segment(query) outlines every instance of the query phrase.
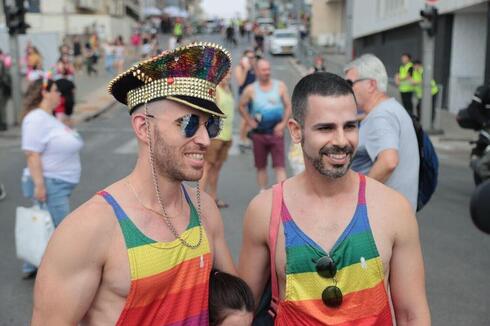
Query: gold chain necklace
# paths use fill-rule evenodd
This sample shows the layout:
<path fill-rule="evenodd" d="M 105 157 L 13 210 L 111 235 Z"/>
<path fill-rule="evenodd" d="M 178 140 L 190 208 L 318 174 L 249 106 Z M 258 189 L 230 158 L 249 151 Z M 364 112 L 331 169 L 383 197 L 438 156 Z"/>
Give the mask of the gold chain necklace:
<path fill-rule="evenodd" d="M 169 218 L 161 197 L 155 166 L 153 148 L 151 139 L 150 134 L 150 126 L 148 117 L 147 106 L 145 101 L 145 120 L 147 128 L 147 136 L 149 148 L 151 170 L 152 174 L 152 178 L 158 202 L 163 212 L 162 216 L 166 224 L 176 239 L 180 241 L 182 245 L 192 249 L 195 249 L 199 247 L 202 241 L 203 237 L 203 230 L 201 218 L 201 207 L 200 192 L 199 183 L 197 183 L 197 190 L 196 194 L 198 207 L 197 214 L 198 212 L 199 230 L 199 241 L 195 244 L 191 244 L 181 237 L 180 236 Z M 202 262 L 202 255 L 201 260 Z"/>

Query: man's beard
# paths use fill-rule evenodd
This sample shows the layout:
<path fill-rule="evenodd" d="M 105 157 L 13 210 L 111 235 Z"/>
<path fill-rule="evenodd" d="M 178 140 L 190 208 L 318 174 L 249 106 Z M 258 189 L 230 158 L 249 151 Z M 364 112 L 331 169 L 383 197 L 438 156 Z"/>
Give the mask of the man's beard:
<path fill-rule="evenodd" d="M 325 146 L 321 148 L 317 157 L 310 156 L 304 149 L 304 143 L 302 140 L 304 154 L 306 158 L 310 161 L 316 170 L 321 174 L 330 178 L 335 179 L 342 177 L 347 174 L 352 164 L 352 160 L 354 149 L 350 146 L 341 147 L 337 146 Z M 335 164 L 330 167 L 326 166 L 323 160 L 323 155 L 328 155 L 330 154 L 346 154 L 348 158 L 348 163 L 346 164 L 335 165 Z"/>
<path fill-rule="evenodd" d="M 196 181 L 200 179 L 202 175 L 202 171 L 199 176 L 188 173 L 186 174 L 184 170 L 180 167 L 184 166 L 178 157 L 178 151 L 176 147 L 172 146 L 165 142 L 164 138 L 160 134 L 160 130 L 155 126 L 154 150 L 155 168 L 159 175 L 168 177 L 169 179 L 174 180 L 179 182 L 186 181 Z"/>

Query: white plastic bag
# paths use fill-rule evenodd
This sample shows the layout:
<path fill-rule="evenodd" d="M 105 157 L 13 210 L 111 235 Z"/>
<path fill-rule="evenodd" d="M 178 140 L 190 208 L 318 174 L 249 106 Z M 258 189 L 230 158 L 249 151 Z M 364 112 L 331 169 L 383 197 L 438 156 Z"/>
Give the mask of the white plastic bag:
<path fill-rule="evenodd" d="M 51 217 L 48 211 L 36 205 L 28 208 L 24 207 L 17 207 L 16 212 L 15 237 L 17 257 L 34 265 L 39 266 L 48 242 L 54 230 L 54 225 Z"/>

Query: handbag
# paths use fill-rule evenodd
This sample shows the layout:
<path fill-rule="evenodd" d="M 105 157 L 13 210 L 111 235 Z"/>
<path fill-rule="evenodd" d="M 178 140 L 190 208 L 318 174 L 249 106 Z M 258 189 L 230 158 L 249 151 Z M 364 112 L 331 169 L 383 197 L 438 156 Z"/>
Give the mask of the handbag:
<path fill-rule="evenodd" d="M 51 217 L 46 208 L 35 204 L 33 207 L 16 207 L 16 214 L 15 233 L 16 251 L 17 257 L 34 265 L 37 267 L 39 266 L 49 240 L 54 230 L 54 225 Z"/>

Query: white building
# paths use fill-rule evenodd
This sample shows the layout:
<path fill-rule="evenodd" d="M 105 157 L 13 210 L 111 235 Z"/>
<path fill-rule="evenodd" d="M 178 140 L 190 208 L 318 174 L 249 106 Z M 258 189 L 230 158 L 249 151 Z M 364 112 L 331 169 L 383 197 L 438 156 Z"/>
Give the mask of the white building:
<path fill-rule="evenodd" d="M 96 31 L 101 39 L 109 38 L 112 39 L 122 34 L 124 39 L 128 40 L 133 26 L 137 24 L 141 10 L 140 9 L 140 0 L 51 0 L 47 1 L 37 0 L 29 0 L 29 11 L 26 16 L 26 20 L 31 27 L 27 33 L 52 32 L 56 32 L 62 37 L 68 35 L 78 35 L 90 32 Z"/>

